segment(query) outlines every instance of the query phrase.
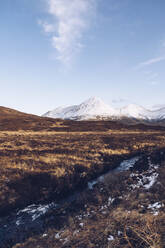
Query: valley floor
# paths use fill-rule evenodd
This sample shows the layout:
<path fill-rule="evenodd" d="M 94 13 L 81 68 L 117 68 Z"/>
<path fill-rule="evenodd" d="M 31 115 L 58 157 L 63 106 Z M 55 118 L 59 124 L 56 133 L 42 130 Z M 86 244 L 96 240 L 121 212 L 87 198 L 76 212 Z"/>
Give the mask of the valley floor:
<path fill-rule="evenodd" d="M 121 127 L 110 122 L 100 122 L 93 122 L 93 131 L 91 124 L 86 125 L 69 122 L 70 128 L 62 127 L 58 130 L 18 130 L 14 131 L 6 130 L 0 132 L 0 241 L 4 239 L 3 230 L 4 218 L 9 221 L 13 213 L 18 213 L 29 206 L 37 205 L 39 210 L 43 211 L 43 214 L 38 216 L 41 220 L 36 228 L 32 227 L 30 231 L 25 228 L 24 233 L 16 237 L 6 238 L 7 242 L 1 243 L 2 248 L 16 248 L 46 247 L 53 248 L 68 247 L 79 248 L 98 247 L 102 248 L 106 247 L 165 247 L 165 214 L 164 210 L 165 198 L 165 185 L 164 181 L 165 175 L 165 134 L 163 128 L 150 128 L 145 126 Z M 109 174 L 99 183 L 88 183 L 100 175 L 119 166 L 121 162 L 135 157 L 139 157 L 133 168 L 126 171 L 120 171 L 116 174 Z M 79 197 L 63 204 L 60 208 L 51 208 L 46 211 L 42 208 L 53 202 L 60 202 L 69 195 L 72 196 L 75 191 L 81 192 Z M 9 237 L 9 233 L 5 230 L 5 235 Z M 33 206 L 28 210 L 33 212 Z"/>

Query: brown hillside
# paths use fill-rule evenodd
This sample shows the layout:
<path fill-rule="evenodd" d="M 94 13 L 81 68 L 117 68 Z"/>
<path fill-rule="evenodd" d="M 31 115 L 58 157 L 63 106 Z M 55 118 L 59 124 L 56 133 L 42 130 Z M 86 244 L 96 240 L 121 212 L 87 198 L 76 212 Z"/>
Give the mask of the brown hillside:
<path fill-rule="evenodd" d="M 46 130 L 50 128 L 51 127 L 58 127 L 59 125 L 59 121 L 48 118 L 43 118 L 35 115 L 29 114 L 24 113 L 16 110 L 0 106 L 0 131 L 10 131 L 27 130 L 31 130 L 35 131 Z M 57 122 L 57 126 L 56 124 Z"/>
<path fill-rule="evenodd" d="M 44 117 L 36 116 L 37 115 L 28 114 L 12 109 L 0 106 L 0 131 L 17 131 L 21 130 L 32 131 L 49 131 L 72 132 L 86 132 L 95 130 L 96 131 L 121 130 L 129 129 L 134 130 L 164 130 L 165 127 L 160 127 L 156 126 L 133 121 L 109 121 L 111 120 L 103 121 L 100 120 L 96 121 L 79 121 L 63 120 Z"/>

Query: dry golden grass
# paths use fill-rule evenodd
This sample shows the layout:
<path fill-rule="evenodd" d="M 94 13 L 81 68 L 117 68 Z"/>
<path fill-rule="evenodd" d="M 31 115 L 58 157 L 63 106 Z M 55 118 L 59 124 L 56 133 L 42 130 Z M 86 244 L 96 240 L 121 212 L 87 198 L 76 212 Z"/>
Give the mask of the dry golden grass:
<path fill-rule="evenodd" d="M 160 126 L 139 124 L 133 121 L 132 126 L 123 124 L 122 122 L 108 121 L 86 121 L 80 122 L 56 120 L 49 118 L 43 118 L 0 107 L 0 215 L 9 214 L 16 208 L 20 209 L 30 204 L 53 201 L 58 198 L 62 198 L 77 189 L 85 186 L 89 180 L 118 165 L 123 159 L 140 154 L 150 153 L 165 148 L 165 128 Z M 14 247 L 28 248 L 35 247 L 43 248 L 47 247 L 52 248 L 67 248 L 71 247 L 76 248 L 122 248 L 135 247 L 146 248 L 150 247 L 158 248 L 162 248 L 157 222 L 162 229 L 160 233 L 164 233 L 163 221 L 164 215 L 155 217 L 140 214 L 137 209 L 139 205 L 147 196 L 143 193 L 137 199 L 138 191 L 130 194 L 127 200 L 115 208 L 110 209 L 106 216 L 102 215 L 100 211 L 96 211 L 96 215 L 91 219 L 86 220 L 85 226 L 80 233 L 75 233 L 78 227 L 73 214 L 73 206 L 64 225 L 63 239 L 69 236 L 70 244 L 62 245 L 55 238 L 56 228 L 48 230 L 49 237 L 46 241 L 42 235 L 30 238 L 25 244 L 18 244 Z M 116 178 L 113 176 L 107 180 L 107 184 L 102 195 L 98 192 L 94 192 L 94 196 L 89 195 L 87 202 L 89 209 L 97 210 L 97 205 L 102 205 L 106 196 L 110 193 L 115 196 L 127 191 L 127 183 L 124 184 L 126 177 L 119 176 Z M 153 189 L 153 197 L 158 198 L 157 192 L 160 192 L 163 198 L 165 190 L 164 179 L 165 171 L 162 170 L 161 177 L 161 190 L 157 188 Z M 115 236 L 120 227 L 125 236 L 117 239 L 111 243 L 107 243 L 107 235 L 112 234 Z M 80 205 L 74 207 L 74 212 L 79 211 Z M 130 208 L 130 215 L 124 210 Z M 131 232 L 126 232 L 128 227 Z M 64 217 L 62 212 L 62 222 Z M 55 220 L 59 217 L 55 215 Z M 142 246 L 136 246 L 137 243 Z"/>
<path fill-rule="evenodd" d="M 131 211 L 128 213 L 125 209 L 119 208 L 114 209 L 109 212 L 105 216 L 99 212 L 95 214 L 94 218 L 85 220 L 83 220 L 84 226 L 81 228 L 75 218 L 70 216 L 67 221 L 67 225 L 60 231 L 54 228 L 50 228 L 46 230 L 46 238 L 44 235 L 40 235 L 34 236 L 28 239 L 23 243 L 15 245 L 13 248 L 27 248 L 38 247 L 43 248 L 47 247 L 52 248 L 66 248 L 70 247 L 75 248 L 93 248 L 97 247 L 102 248 L 164 248 L 164 245 L 162 241 L 164 227 L 163 226 L 162 220 L 165 216 L 164 214 L 161 216 L 154 216 L 150 214 L 146 214 L 144 215 L 140 214 L 136 211 Z M 111 241 L 107 241 L 109 236 L 115 237 Z M 60 237 L 59 240 L 55 235 L 59 233 Z"/>
<path fill-rule="evenodd" d="M 118 155 L 125 154 L 129 154 L 129 150 L 123 149 L 102 149 L 101 152 L 108 155 Z"/>
<path fill-rule="evenodd" d="M 117 165 L 117 161 L 125 157 L 130 156 L 138 152 L 142 152 L 151 151 L 155 149 L 159 149 L 165 146 L 164 132 L 160 131 L 141 131 L 128 130 L 122 131 L 113 130 L 102 132 L 95 131 L 83 132 L 71 132 L 21 131 L 12 131 L 0 132 L 0 183 L 1 187 L 0 198 L 0 210 L 3 211 L 11 207 L 16 207 L 19 205 L 31 203 L 31 192 L 35 191 L 36 200 L 43 199 L 47 199 L 51 197 L 52 192 L 57 192 L 62 195 L 64 191 L 69 191 L 78 186 L 83 184 L 95 176 L 108 169 L 112 168 Z M 44 179 L 36 183 L 36 179 L 42 173 Z M 45 197 L 45 186 L 48 193 Z M 23 191 L 26 191 L 26 200 L 24 196 Z"/>

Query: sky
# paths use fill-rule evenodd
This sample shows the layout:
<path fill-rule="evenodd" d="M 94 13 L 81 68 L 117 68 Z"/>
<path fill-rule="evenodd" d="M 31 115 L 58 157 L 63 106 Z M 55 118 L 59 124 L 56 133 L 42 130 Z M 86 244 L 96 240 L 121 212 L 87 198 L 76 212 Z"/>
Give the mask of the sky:
<path fill-rule="evenodd" d="M 6 0 L 0 2 L 0 105 L 16 109 L 25 112 L 40 115 L 59 106 L 67 106 L 80 103 L 91 97 L 96 96 L 114 107 L 123 106 L 133 102 L 148 108 L 157 105 L 165 104 L 165 0 L 159 0 Z"/>

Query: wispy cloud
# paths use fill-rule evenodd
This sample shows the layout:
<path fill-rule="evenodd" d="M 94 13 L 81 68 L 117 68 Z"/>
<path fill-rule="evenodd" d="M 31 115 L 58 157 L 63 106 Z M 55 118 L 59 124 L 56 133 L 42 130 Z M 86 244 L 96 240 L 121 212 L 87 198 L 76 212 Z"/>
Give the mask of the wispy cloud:
<path fill-rule="evenodd" d="M 79 51 L 83 46 L 82 42 L 82 38 L 85 30 L 90 26 L 90 20 L 92 15 L 95 11 L 96 4 L 96 0 L 46 0 L 47 2 L 48 9 L 47 11 L 51 18 L 51 21 L 47 22 L 40 20 L 40 24 L 43 28 L 46 33 L 50 34 L 51 38 L 52 45 L 58 53 L 58 59 L 63 62 L 66 63 L 70 61 L 75 53 Z"/>
<path fill-rule="evenodd" d="M 158 63 L 165 60 L 165 56 L 161 56 L 163 57 L 159 57 L 153 58 L 149 60 L 139 63 L 137 67 L 136 66 L 137 69 L 152 65 L 153 64 Z"/>

